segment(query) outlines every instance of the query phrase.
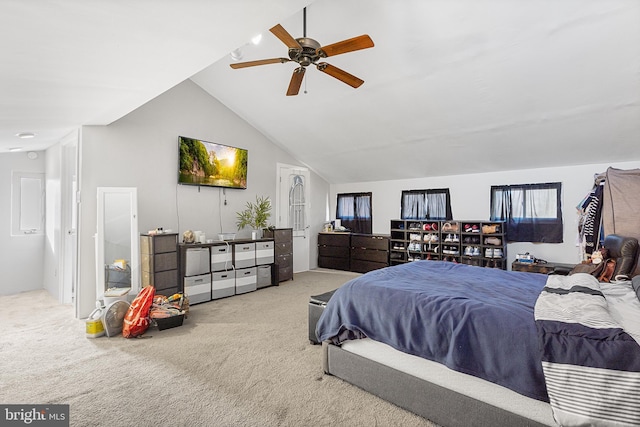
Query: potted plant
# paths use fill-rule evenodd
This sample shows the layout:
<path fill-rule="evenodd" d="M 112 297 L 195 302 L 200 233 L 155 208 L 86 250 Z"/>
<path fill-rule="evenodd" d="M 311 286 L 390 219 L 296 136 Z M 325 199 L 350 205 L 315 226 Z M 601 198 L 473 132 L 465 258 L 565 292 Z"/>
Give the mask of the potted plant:
<path fill-rule="evenodd" d="M 256 196 L 256 202 L 247 202 L 246 207 L 243 211 L 237 212 L 237 223 L 238 231 L 249 225 L 252 229 L 252 238 L 256 239 L 261 237 L 261 230 L 267 227 L 267 221 L 271 214 L 271 202 L 269 197 L 260 196 Z"/>

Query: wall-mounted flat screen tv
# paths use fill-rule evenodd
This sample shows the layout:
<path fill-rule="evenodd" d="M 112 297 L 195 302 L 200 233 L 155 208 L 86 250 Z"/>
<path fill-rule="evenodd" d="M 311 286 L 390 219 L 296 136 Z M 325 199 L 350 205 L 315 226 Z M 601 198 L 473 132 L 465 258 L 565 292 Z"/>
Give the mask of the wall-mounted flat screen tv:
<path fill-rule="evenodd" d="M 179 184 L 245 189 L 247 188 L 248 150 L 216 143 L 180 136 L 179 141 Z"/>

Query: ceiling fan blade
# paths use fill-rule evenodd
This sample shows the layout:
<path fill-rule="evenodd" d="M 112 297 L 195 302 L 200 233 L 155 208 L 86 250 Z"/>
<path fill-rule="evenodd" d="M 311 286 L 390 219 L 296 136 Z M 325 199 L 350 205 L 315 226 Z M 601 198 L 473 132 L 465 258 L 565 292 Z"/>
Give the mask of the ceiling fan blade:
<path fill-rule="evenodd" d="M 322 57 L 328 57 L 363 49 L 370 48 L 374 46 L 372 39 L 367 35 L 362 35 L 357 37 L 356 37 L 325 46 L 321 47 L 317 50 L 317 54 Z"/>
<path fill-rule="evenodd" d="M 303 67 L 299 67 L 294 70 L 286 95 L 289 96 L 293 96 L 298 94 L 303 80 L 306 69 Z"/>
<path fill-rule="evenodd" d="M 267 59 L 244 62 L 236 63 L 231 63 L 230 66 L 231 68 L 236 69 L 244 68 L 248 67 L 264 65 L 278 63 L 284 63 L 292 61 L 287 58 L 270 58 L 272 59 Z"/>
<path fill-rule="evenodd" d="M 272 33 L 291 49 L 295 49 L 302 50 L 301 45 L 279 24 L 278 24 L 270 29 L 271 34 Z"/>
<path fill-rule="evenodd" d="M 327 63 L 322 62 L 322 63 L 317 64 L 317 69 L 355 88 L 357 88 L 362 85 L 364 81 L 353 75 L 339 68 Z"/>

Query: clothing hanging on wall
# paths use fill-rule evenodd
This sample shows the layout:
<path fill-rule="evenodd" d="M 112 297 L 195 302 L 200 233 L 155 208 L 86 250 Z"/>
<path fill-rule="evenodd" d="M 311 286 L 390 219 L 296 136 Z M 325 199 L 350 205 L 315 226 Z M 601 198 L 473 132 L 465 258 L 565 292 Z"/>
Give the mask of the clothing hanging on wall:
<path fill-rule="evenodd" d="M 583 248 L 584 253 L 590 255 L 600 246 L 601 228 L 601 221 L 602 199 L 604 184 L 604 174 L 600 174 L 595 177 L 594 187 L 577 208 L 580 216 L 578 225 L 579 239 Z"/>

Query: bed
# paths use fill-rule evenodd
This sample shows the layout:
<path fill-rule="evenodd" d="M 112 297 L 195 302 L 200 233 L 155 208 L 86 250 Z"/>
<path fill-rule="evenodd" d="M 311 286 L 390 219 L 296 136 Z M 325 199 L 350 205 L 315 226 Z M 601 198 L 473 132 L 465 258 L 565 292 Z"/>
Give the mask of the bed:
<path fill-rule="evenodd" d="M 640 303 L 629 280 L 611 284 L 602 284 L 590 275 L 555 276 L 491 269 L 439 261 L 417 261 L 371 272 L 351 280 L 336 290 L 317 323 L 316 333 L 323 346 L 325 372 L 343 379 L 441 425 L 587 425 L 596 422 L 617 422 L 621 425 L 640 425 L 640 409 L 635 408 L 640 398 Z M 608 376 L 595 386 L 576 386 L 589 391 L 574 402 L 576 392 L 567 393 L 565 384 L 577 382 L 588 373 L 592 381 L 599 373 L 624 372 L 623 378 Z M 574 409 L 594 395 L 607 396 L 598 402 L 599 412 L 595 414 Z M 589 333 L 599 334 L 597 346 L 584 344 L 595 342 L 584 335 Z M 615 308 L 610 312 L 607 307 L 615 303 Z"/>

